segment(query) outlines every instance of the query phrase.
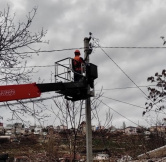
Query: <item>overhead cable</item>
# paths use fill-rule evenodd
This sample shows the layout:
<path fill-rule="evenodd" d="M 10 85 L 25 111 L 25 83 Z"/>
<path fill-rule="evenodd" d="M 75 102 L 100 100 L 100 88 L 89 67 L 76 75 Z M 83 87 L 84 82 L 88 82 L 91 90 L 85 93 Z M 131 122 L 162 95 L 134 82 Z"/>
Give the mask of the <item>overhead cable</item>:
<path fill-rule="evenodd" d="M 138 88 L 136 87 L 118 87 L 116 88 L 104 88 L 101 90 L 107 90 L 105 91 L 109 90 L 107 91 L 111 90 L 115 90 L 124 89 L 129 89 Z M 157 86 L 155 85 L 147 85 L 145 86 L 140 86 L 138 87 L 146 88 L 150 86 Z M 94 90 L 97 91 L 102 91 L 100 90 Z"/>
<path fill-rule="evenodd" d="M 97 46 L 98 47 L 102 50 L 105 55 L 118 67 L 126 76 L 139 90 L 148 98 L 147 94 L 133 81 L 129 76 L 128 74 L 127 76 L 127 73 L 114 61 L 107 53 L 100 45 L 97 40 L 95 43 Z M 152 103 L 154 101 L 150 99 Z M 157 105 L 156 106 L 159 108 Z"/>
<path fill-rule="evenodd" d="M 146 93 L 134 82 L 122 68 L 110 57 L 102 47 L 98 44 L 98 45 L 105 55 L 118 67 L 126 76 L 140 91 L 147 97 Z"/>
<path fill-rule="evenodd" d="M 101 97 L 105 98 L 116 101 L 122 103 L 132 106 L 140 108 L 146 110 L 146 108 L 144 107 L 133 104 L 127 102 L 121 101 L 117 99 L 109 98 L 111 97 L 102 96 Z M 165 115 L 165 113 L 163 113 L 159 111 L 157 112 Z M 151 111 L 156 112 L 155 110 L 151 110 Z"/>
<path fill-rule="evenodd" d="M 139 46 L 130 46 L 132 47 L 128 46 L 108 46 L 104 47 L 104 45 L 102 48 L 105 49 L 103 48 L 107 49 L 106 48 L 110 49 L 108 48 L 113 49 L 165 49 L 166 47 L 165 47 L 153 46 L 155 47 L 149 46 L 150 47 L 146 46 L 143 47 Z M 32 52 L 31 51 L 27 52 L 23 52 L 20 54 L 26 54 L 37 53 L 37 54 L 41 53 L 52 52 L 56 52 L 69 51 L 79 49 L 84 49 L 84 47 L 77 47 L 73 48 L 68 48 L 60 49 L 46 50 L 40 50 Z M 92 47 L 95 48 L 100 48 L 100 47 Z"/>
<path fill-rule="evenodd" d="M 22 104 L 30 103 L 42 101 L 50 99 L 59 98 L 57 97 L 61 97 L 64 95 L 56 95 L 58 96 L 47 97 L 45 98 L 33 99 L 26 101 L 22 101 Z M 9 103 L 8 101 L 7 104 L 1 104 L 0 107 L 2 107 L 10 105 L 12 106 L 20 104 L 19 102 Z"/>
<path fill-rule="evenodd" d="M 112 110 L 118 114 L 132 123 L 140 127 L 140 125 L 139 125 L 125 116 L 120 113 L 112 108 L 113 107 L 108 106 L 107 104 L 102 101 L 98 99 L 99 101 Z"/>
<path fill-rule="evenodd" d="M 156 49 L 162 48 L 160 49 L 165 49 L 166 47 L 156 47 L 158 46 L 152 47 L 140 47 L 142 46 L 138 47 L 137 46 L 129 47 L 124 47 L 126 46 L 122 47 L 112 46 L 113 47 L 109 46 L 111 47 L 101 47 L 106 49 L 107 48 L 116 48 L 114 49 L 119 48 L 125 49 L 123 48 L 130 49 L 155 49 L 158 48 Z M 95 47 L 98 48 L 100 47 Z"/>

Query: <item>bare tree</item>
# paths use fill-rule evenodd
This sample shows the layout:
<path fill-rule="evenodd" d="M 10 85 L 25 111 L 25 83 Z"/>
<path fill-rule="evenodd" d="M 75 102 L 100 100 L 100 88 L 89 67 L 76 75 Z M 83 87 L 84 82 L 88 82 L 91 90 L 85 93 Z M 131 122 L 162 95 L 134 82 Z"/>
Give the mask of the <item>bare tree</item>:
<path fill-rule="evenodd" d="M 55 111 L 52 107 L 51 110 L 51 111 L 55 116 L 57 120 L 59 120 L 61 125 L 66 126 L 67 126 L 68 129 L 69 127 L 72 129 L 63 130 L 61 133 L 62 138 L 61 136 L 62 141 L 65 141 L 67 138 L 68 144 L 67 150 L 70 150 L 70 154 L 71 160 L 74 160 L 78 151 L 78 149 L 77 145 L 78 139 L 79 127 L 81 123 L 84 118 L 84 112 L 83 114 L 84 105 L 84 101 L 81 100 L 80 102 L 72 102 L 64 99 L 60 100 L 55 99 L 54 102 L 56 106 L 57 109 Z"/>
<path fill-rule="evenodd" d="M 68 130 L 64 130 L 62 140 L 64 138 L 68 140 L 68 150 L 70 150 L 70 156 L 72 160 L 76 159 L 76 154 L 82 152 L 80 151 L 85 151 L 85 133 L 83 129 L 82 124 L 83 122 L 86 126 L 85 117 L 85 105 L 84 100 L 82 100 L 75 102 L 68 101 L 64 99 L 62 100 L 57 99 L 53 101 L 58 109 L 59 110 L 52 108 L 50 110 L 55 116 L 57 120 L 59 120 L 61 125 L 63 125 L 67 126 Z M 103 120 L 105 127 L 108 127 L 109 123 L 111 123 L 112 117 L 110 111 L 106 112 L 105 116 L 105 120 L 104 120 L 99 117 L 99 113 L 100 105 L 101 101 L 99 100 L 100 96 L 101 98 L 102 92 L 98 92 L 100 93 L 96 94 L 96 97 L 92 98 L 91 103 L 92 121 L 95 120 L 96 120 L 98 124 L 101 120 Z M 64 135 L 65 133 L 65 137 Z"/>
<path fill-rule="evenodd" d="M 37 11 L 37 8 L 35 7 L 30 11 L 26 17 L 26 18 L 25 22 L 21 22 L 15 23 L 15 14 L 11 14 L 9 5 L 4 11 L 0 11 L 0 68 L 1 66 L 0 71 L 1 72 L 0 79 L 1 86 L 2 84 L 25 83 L 30 81 L 30 76 L 33 71 L 33 69 L 26 68 L 26 63 L 27 65 L 26 59 L 31 58 L 32 54 L 36 54 L 40 53 L 40 49 L 35 49 L 35 45 L 39 43 L 48 43 L 42 40 L 44 36 L 45 36 L 47 31 L 45 31 L 42 29 L 38 32 L 32 32 L 30 29 L 31 26 Z M 34 116 L 38 116 L 39 120 L 44 117 L 40 117 L 40 111 L 35 111 L 31 108 L 28 107 L 20 101 L 18 106 L 6 103 L 7 107 L 11 110 L 12 114 L 12 119 L 14 115 L 18 119 L 22 120 L 21 116 L 23 116 L 27 114 Z M 39 104 L 38 102 L 38 107 L 40 107 Z"/>
<path fill-rule="evenodd" d="M 20 22 L 16 24 L 14 20 L 15 20 L 15 14 L 11 15 L 10 11 L 10 7 L 8 5 L 7 9 L 2 12 L 0 12 L 0 56 L 1 76 L 0 81 L 3 82 L 14 82 L 12 81 L 18 82 L 23 81 L 25 82 L 30 80 L 29 75 L 28 74 L 33 71 L 25 69 L 26 63 L 25 59 L 29 57 L 34 53 L 38 54 L 40 51 L 40 49 L 35 49 L 34 46 L 37 43 L 41 43 L 43 38 L 47 32 L 42 29 L 40 32 L 34 33 L 30 31 L 30 27 L 36 14 L 37 10 L 36 6 L 28 14 L 26 17 L 26 22 Z M 22 63 L 22 61 L 25 61 L 24 67 L 23 65 L 20 69 L 16 67 Z"/>

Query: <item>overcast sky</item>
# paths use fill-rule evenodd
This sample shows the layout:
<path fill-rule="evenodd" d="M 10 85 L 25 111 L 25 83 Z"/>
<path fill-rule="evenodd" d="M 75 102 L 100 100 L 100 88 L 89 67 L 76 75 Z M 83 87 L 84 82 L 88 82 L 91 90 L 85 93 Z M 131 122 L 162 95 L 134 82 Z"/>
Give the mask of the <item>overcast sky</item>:
<path fill-rule="evenodd" d="M 36 45 L 36 48 L 40 48 L 43 50 L 51 50 L 83 47 L 83 41 L 84 37 L 88 37 L 88 33 L 92 32 L 94 37 L 99 39 L 100 46 L 105 47 L 163 47 L 163 41 L 159 36 L 166 36 L 166 24 L 165 20 L 166 10 L 166 1 L 162 0 L 83 0 L 85 1 L 77 0 L 0 0 L 1 3 L 0 8 L 2 10 L 7 7 L 7 4 L 11 7 L 11 12 L 16 14 L 16 21 L 24 21 L 28 12 L 32 10 L 32 8 L 36 6 L 38 7 L 37 14 L 31 27 L 32 32 L 38 31 L 42 28 L 48 31 L 45 40 L 49 40 L 49 44 L 44 45 L 42 44 Z M 90 61 L 98 66 L 98 73 L 99 78 L 95 81 L 96 85 L 95 90 L 105 89 L 102 100 L 106 105 L 102 104 L 100 106 L 102 119 L 104 122 L 104 112 L 110 108 L 113 115 L 113 120 L 112 124 L 120 128 L 125 121 L 126 126 L 135 126 L 137 124 L 149 126 L 146 119 L 157 118 L 151 113 L 142 118 L 143 109 L 140 107 L 145 107 L 147 88 L 141 87 L 141 90 L 137 88 L 130 88 L 128 87 L 145 86 L 152 84 L 147 81 L 147 77 L 151 76 L 165 68 L 166 56 L 166 49 L 158 48 L 154 49 L 146 48 L 104 48 L 105 54 L 100 48 L 96 48 L 90 57 Z M 47 53 L 48 52 L 42 53 L 38 56 L 34 56 L 28 63 L 29 66 L 38 66 L 53 65 L 55 61 L 68 57 L 73 57 L 74 50 L 69 50 L 67 51 Z M 54 73 L 54 67 L 49 68 L 40 68 L 38 72 L 31 78 L 34 83 L 39 76 L 45 82 L 50 81 L 51 72 Z M 158 115 L 159 120 L 164 116 Z M 82 56 L 84 56 L 84 51 L 81 50 Z M 3 115 L 8 114 L 4 110 Z M 49 123 L 53 122 L 50 119 Z M 5 116 L 4 121 L 6 120 Z"/>

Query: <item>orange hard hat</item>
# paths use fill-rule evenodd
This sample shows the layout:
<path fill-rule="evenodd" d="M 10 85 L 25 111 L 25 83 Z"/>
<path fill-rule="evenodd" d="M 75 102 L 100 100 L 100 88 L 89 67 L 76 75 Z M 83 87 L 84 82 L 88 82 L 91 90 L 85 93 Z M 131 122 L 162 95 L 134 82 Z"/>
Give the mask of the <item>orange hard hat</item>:
<path fill-rule="evenodd" d="M 73 52 L 78 54 L 79 53 L 80 55 L 80 51 L 79 50 L 75 50 L 75 52 Z"/>

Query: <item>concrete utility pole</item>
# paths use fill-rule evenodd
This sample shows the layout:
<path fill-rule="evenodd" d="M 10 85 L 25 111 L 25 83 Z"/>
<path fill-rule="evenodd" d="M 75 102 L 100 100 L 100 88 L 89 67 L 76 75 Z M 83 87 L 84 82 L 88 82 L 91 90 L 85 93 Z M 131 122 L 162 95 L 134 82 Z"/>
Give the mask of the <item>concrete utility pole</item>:
<path fill-rule="evenodd" d="M 87 100 L 86 98 L 85 108 L 86 120 L 86 154 L 87 162 L 91 162 L 93 161 L 92 152 L 92 135 L 91 120 L 91 103 L 90 96 Z M 89 63 L 89 38 L 85 37 L 84 40 L 84 54 L 85 52 L 84 58 L 86 58 L 86 62 Z M 89 95 L 90 91 L 90 87 L 88 84 L 88 88 L 87 92 Z M 86 75 L 87 77 L 87 72 Z"/>

